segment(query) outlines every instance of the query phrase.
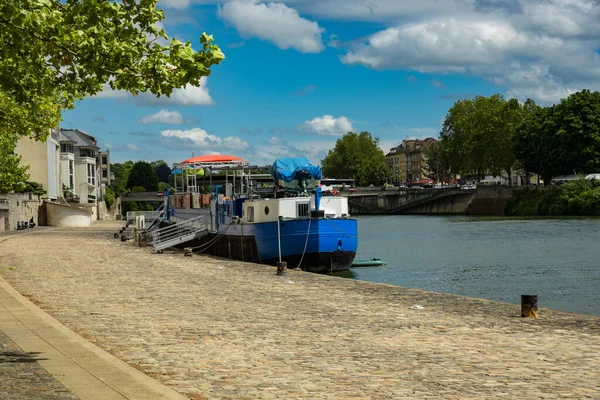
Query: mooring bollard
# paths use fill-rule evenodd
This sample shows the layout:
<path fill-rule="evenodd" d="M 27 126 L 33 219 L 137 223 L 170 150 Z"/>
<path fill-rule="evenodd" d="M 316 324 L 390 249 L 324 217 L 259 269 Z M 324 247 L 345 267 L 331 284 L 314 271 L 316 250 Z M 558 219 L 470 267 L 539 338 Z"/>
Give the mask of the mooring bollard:
<path fill-rule="evenodd" d="M 277 271 L 276 275 L 283 276 L 283 275 L 287 275 L 287 262 L 277 262 Z"/>
<path fill-rule="evenodd" d="M 191 257 L 193 253 L 192 248 L 186 247 L 188 248 L 184 248 L 184 256 L 186 256 Z"/>
<path fill-rule="evenodd" d="M 119 234 L 118 233 L 114 233 L 114 237 L 115 239 L 119 237 Z"/>
<path fill-rule="evenodd" d="M 537 295 L 521 295 L 521 316 L 531 318 L 538 318 L 539 314 L 538 307 L 538 300 Z"/>

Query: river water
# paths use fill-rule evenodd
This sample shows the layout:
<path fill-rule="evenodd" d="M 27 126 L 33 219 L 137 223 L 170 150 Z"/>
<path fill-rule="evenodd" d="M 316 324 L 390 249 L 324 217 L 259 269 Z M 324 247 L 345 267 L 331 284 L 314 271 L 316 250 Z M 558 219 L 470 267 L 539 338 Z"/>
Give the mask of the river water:
<path fill-rule="evenodd" d="M 464 217 L 410 216 L 362 216 L 358 218 L 359 236 L 359 248 L 356 259 L 380 258 L 388 263 L 384 267 L 353 268 L 351 276 L 356 279 L 481 298 L 519 304 L 521 294 L 537 294 L 540 307 L 600 315 L 600 219 L 515 219 Z"/>

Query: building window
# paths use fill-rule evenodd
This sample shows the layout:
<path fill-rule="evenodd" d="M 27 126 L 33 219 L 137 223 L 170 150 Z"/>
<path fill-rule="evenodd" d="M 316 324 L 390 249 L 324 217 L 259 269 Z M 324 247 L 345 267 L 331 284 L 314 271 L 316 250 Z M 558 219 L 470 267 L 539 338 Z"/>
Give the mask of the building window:
<path fill-rule="evenodd" d="M 88 184 L 93 185 L 95 185 L 95 165 L 91 164 L 87 164 L 87 178 Z"/>
<path fill-rule="evenodd" d="M 64 153 L 73 153 L 73 145 L 71 144 L 62 144 L 60 145 L 61 149 L 61 152 Z"/>
<path fill-rule="evenodd" d="M 69 173 L 69 187 L 72 191 L 74 188 L 74 162 L 73 160 L 69 160 L 68 175 Z"/>
<path fill-rule="evenodd" d="M 102 165 L 107 165 L 107 158 L 104 154 L 102 157 Z"/>
<path fill-rule="evenodd" d="M 106 179 L 108 178 L 108 172 L 105 168 L 102 172 L 102 177 Z"/>
<path fill-rule="evenodd" d="M 80 151 L 80 156 L 83 157 L 96 158 L 96 150 L 86 149 L 81 148 Z"/>

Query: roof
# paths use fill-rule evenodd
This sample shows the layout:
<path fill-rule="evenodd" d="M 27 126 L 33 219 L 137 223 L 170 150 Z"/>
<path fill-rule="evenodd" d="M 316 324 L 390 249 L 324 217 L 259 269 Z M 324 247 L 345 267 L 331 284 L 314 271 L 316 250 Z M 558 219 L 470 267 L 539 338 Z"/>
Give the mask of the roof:
<path fill-rule="evenodd" d="M 235 156 L 215 154 L 210 154 L 212 155 L 207 155 L 197 156 L 190 158 L 181 162 L 181 164 L 210 164 L 215 163 L 213 164 L 232 163 L 237 163 L 248 162 L 240 158 Z"/>
<path fill-rule="evenodd" d="M 60 131 L 61 135 L 61 142 L 68 141 L 73 143 L 77 147 L 86 147 L 98 149 L 100 148 L 96 145 L 96 139 L 92 136 L 80 130 L 66 129 L 61 129 Z"/>

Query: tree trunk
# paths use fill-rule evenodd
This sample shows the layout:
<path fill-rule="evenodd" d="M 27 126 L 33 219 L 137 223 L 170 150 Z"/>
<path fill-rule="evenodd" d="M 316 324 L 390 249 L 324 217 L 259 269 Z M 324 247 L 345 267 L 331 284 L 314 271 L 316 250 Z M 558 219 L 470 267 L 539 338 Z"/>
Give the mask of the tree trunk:
<path fill-rule="evenodd" d="M 506 171 L 508 175 L 508 186 L 513 186 L 511 170 L 511 168 L 507 168 Z"/>

